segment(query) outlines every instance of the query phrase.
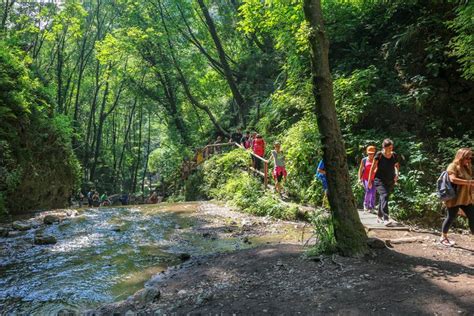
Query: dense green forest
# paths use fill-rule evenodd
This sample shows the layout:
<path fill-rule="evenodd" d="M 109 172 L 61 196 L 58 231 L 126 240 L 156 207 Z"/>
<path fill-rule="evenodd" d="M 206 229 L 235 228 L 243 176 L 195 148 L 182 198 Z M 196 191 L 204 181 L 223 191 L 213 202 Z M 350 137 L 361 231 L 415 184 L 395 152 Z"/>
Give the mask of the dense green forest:
<path fill-rule="evenodd" d="M 6 0 L 0 6 L 0 213 L 66 206 L 69 195 L 92 188 L 111 193 L 128 192 L 140 195 L 157 188 L 169 199 L 179 200 L 215 197 L 234 201 L 239 206 L 255 213 L 288 217 L 297 216 L 294 207 L 284 208 L 268 192 L 261 200 L 260 183 L 244 173 L 235 172 L 237 166 L 246 164 L 246 154 L 236 151 L 211 160 L 185 181 L 180 178 L 182 161 L 193 157 L 195 149 L 214 142 L 219 135 L 226 139 L 238 127 L 259 132 L 269 144 L 278 139 L 287 155 L 288 193 L 294 201 L 321 205 L 322 188 L 314 178 L 315 167 L 322 154 L 312 92 L 308 39 L 309 28 L 305 21 L 302 1 L 294 0 L 170 0 L 65 1 L 60 4 Z M 400 184 L 396 187 L 393 209 L 399 219 L 439 223 L 441 205 L 433 194 L 436 178 L 460 147 L 474 147 L 473 115 L 474 3 L 466 1 L 361 1 L 325 0 L 323 9 L 330 46 L 329 55 L 334 85 L 334 94 L 349 164 L 353 169 L 353 189 L 360 203 L 362 190 L 356 183 L 356 169 L 367 145 L 379 145 L 387 136 L 395 141 L 395 151 L 402 156 Z"/>

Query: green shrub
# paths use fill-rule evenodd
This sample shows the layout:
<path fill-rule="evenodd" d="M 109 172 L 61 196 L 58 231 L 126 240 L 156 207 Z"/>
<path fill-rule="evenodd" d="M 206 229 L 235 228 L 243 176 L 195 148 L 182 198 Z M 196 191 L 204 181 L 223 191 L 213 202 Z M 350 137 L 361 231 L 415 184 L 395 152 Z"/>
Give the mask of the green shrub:
<path fill-rule="evenodd" d="M 312 114 L 292 126 L 284 135 L 282 141 L 282 149 L 285 153 L 286 157 L 286 168 L 288 172 L 288 180 L 285 186 L 291 196 L 293 196 L 298 200 L 306 202 L 310 202 L 314 196 L 313 192 L 307 192 L 313 183 L 314 176 L 318 161 L 322 155 L 322 150 L 319 139 L 319 133 L 316 122 L 316 119 Z"/>
<path fill-rule="evenodd" d="M 333 221 L 330 213 L 319 207 L 317 210 L 310 214 L 309 218 L 314 230 L 314 235 L 316 239 L 316 244 L 308 252 L 308 256 L 313 256 L 323 254 L 328 254 L 336 252 L 337 247 L 337 243 L 335 238 Z"/>
<path fill-rule="evenodd" d="M 236 149 L 231 152 L 215 156 L 206 161 L 200 169 L 192 176 L 187 181 L 187 187 L 190 187 L 198 181 L 195 179 L 202 179 L 201 187 L 195 191 L 208 197 L 226 201 L 245 212 L 260 216 L 270 216 L 283 219 L 296 219 L 299 212 L 296 206 L 282 202 L 270 192 L 264 190 L 260 179 L 248 174 L 245 170 L 249 162 L 249 153 L 241 149 Z M 194 198 L 191 193 L 189 196 Z"/>

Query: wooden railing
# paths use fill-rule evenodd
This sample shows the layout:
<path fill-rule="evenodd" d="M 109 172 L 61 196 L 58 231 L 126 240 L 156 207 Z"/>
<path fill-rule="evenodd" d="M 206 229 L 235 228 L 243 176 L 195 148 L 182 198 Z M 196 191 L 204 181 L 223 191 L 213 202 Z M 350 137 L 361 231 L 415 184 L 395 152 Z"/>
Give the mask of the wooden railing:
<path fill-rule="evenodd" d="M 200 149 L 196 150 L 193 160 L 183 163 L 183 168 L 182 175 L 185 180 L 193 170 L 202 163 L 213 155 L 222 153 L 222 149 L 230 146 L 233 147 L 244 148 L 241 144 L 234 142 L 230 142 L 226 143 L 210 144 Z M 257 155 L 250 151 L 248 151 L 251 157 L 255 157 L 248 166 L 248 170 L 262 177 L 264 182 L 265 189 L 269 188 L 268 187 L 269 169 L 268 167 L 269 161 Z M 253 162 L 255 158 L 256 159 L 263 162 L 263 172 L 257 169 Z"/>

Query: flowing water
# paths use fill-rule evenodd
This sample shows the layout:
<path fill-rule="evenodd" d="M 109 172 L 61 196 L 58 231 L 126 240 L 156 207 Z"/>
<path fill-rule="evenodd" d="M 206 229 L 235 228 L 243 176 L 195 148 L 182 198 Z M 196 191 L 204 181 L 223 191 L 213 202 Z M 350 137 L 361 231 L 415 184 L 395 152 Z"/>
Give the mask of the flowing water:
<path fill-rule="evenodd" d="M 191 228 L 195 223 L 196 219 L 189 215 L 195 211 L 198 205 L 190 203 L 165 206 L 89 209 L 79 212 L 78 216 L 66 218 L 59 224 L 46 226 L 45 233 L 55 235 L 58 241 L 55 245 L 33 245 L 35 228 L 15 237 L 0 238 L 0 314 L 54 315 L 62 309 L 82 311 L 110 302 L 124 299 L 143 287 L 146 281 L 169 266 L 179 264 L 178 254 L 187 253 L 193 256 L 251 247 L 238 238 L 214 239 L 205 238 Z"/>

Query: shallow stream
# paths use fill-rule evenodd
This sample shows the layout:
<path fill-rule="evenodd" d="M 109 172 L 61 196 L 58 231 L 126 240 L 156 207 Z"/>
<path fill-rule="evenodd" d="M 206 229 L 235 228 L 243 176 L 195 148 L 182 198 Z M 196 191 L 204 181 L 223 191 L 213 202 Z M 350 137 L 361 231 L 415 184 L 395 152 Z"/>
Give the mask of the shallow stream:
<path fill-rule="evenodd" d="M 196 256 L 251 247 L 259 242 L 250 245 L 239 238 L 207 238 L 192 228 L 196 225 L 202 225 L 192 214 L 197 210 L 198 204 L 189 203 L 159 206 L 104 208 L 83 210 L 73 217 L 68 217 L 58 224 L 46 226 L 45 233 L 53 235 L 58 239 L 55 245 L 33 245 L 35 228 L 15 236 L 0 239 L 0 314 L 56 315 L 61 309 L 84 311 L 103 304 L 124 299 L 143 287 L 146 281 L 168 267 L 180 263 L 179 254 L 185 253 Z"/>

